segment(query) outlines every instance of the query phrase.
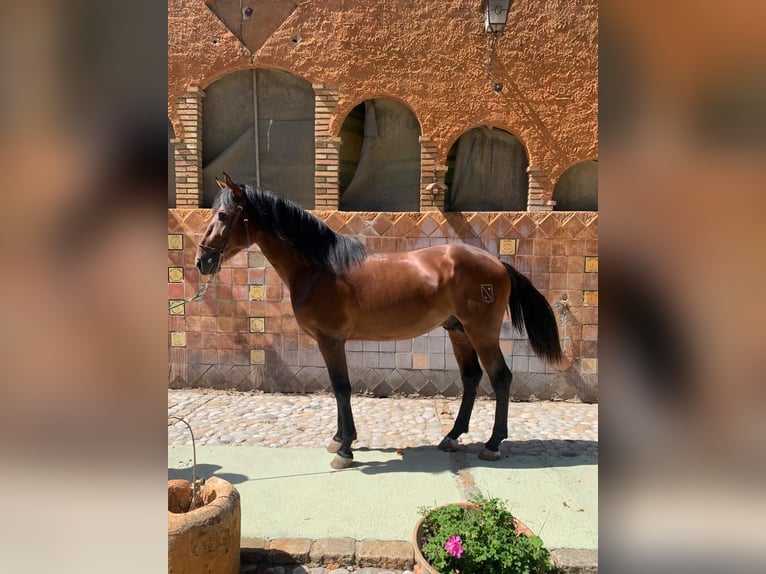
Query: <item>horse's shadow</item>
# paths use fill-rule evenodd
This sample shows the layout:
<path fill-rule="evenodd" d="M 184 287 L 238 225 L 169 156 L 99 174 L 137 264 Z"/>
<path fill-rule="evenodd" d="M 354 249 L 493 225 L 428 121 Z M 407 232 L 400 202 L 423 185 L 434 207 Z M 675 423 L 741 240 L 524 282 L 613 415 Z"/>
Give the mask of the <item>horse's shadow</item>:
<path fill-rule="evenodd" d="M 516 441 L 501 446 L 501 458 L 497 461 L 483 461 L 477 456 L 484 445 L 480 443 L 466 444 L 464 449 L 453 453 L 444 453 L 434 446 L 426 446 L 401 449 L 383 448 L 358 448 L 356 452 L 378 452 L 382 454 L 398 453 L 398 458 L 378 461 L 356 461 L 350 469 L 371 475 L 394 472 L 429 473 L 450 472 L 455 473 L 473 468 L 524 469 L 579 466 L 598 464 L 597 442 L 580 440 L 535 440 L 531 441 Z"/>
<path fill-rule="evenodd" d="M 382 460 L 370 460 L 360 461 L 358 456 L 351 468 L 343 470 L 329 470 L 289 476 L 329 475 L 339 472 L 360 472 L 367 475 L 377 475 L 391 473 L 415 473 L 436 474 L 445 472 L 453 474 L 474 468 L 519 469 L 566 467 L 598 464 L 597 442 L 578 440 L 514 441 L 501 445 L 501 458 L 497 461 L 484 461 L 477 457 L 483 447 L 481 443 L 466 444 L 460 451 L 449 453 L 441 451 L 435 446 L 408 447 L 403 449 L 362 447 L 354 450 L 359 453 L 379 453 Z M 199 463 L 196 469 L 197 478 L 219 477 L 233 484 L 240 484 L 251 481 L 264 481 L 280 479 L 288 476 L 270 476 L 255 478 L 239 473 L 219 472 L 223 467 L 217 464 Z M 168 468 L 168 479 L 192 479 L 191 465 L 180 468 Z M 396 453 L 396 458 L 391 458 L 391 453 Z"/>

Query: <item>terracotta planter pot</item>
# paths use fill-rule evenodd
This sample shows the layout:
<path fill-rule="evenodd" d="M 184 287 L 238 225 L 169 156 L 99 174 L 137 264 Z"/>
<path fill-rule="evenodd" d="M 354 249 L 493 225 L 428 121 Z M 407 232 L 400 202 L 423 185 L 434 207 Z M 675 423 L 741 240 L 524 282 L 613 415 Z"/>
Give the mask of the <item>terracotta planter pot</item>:
<path fill-rule="evenodd" d="M 420 547 L 423 540 L 422 528 L 425 517 L 422 517 L 416 524 L 413 530 L 412 539 L 415 561 L 415 565 L 414 570 L 415 574 L 441 574 L 431 566 L 421 552 Z M 514 518 L 514 523 L 517 535 L 532 536 L 533 532 L 518 519 Z M 457 502 L 445 505 L 434 508 L 441 508 L 454 505 L 469 509 L 476 509 L 477 505 L 467 502 Z"/>
<path fill-rule="evenodd" d="M 241 514 L 239 493 L 228 481 L 215 477 L 208 479 L 197 498 L 199 507 L 187 512 L 191 499 L 191 485 L 188 481 L 176 480 L 168 481 L 168 574 L 238 574 L 240 565 L 240 548 Z"/>

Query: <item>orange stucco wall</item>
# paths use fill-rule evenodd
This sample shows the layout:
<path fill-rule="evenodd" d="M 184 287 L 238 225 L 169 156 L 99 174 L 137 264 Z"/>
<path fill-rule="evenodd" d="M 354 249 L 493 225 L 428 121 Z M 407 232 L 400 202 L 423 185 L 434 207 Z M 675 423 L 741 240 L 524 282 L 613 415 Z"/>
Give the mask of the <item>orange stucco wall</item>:
<path fill-rule="evenodd" d="M 464 132 L 477 125 L 494 125 L 514 133 L 527 148 L 530 163 L 546 174 L 545 189 L 550 194 L 557 177 L 570 166 L 582 160 L 598 158 L 597 103 L 598 37 L 597 2 L 593 0 L 517 0 L 511 8 L 507 29 L 497 43 L 491 73 L 487 68 L 488 35 L 484 31 L 480 0 L 459 0 L 443 2 L 309 0 L 295 1 L 296 9 L 275 27 L 265 41 L 252 55 L 201 0 L 169 0 L 169 59 L 168 114 L 180 134 L 177 101 L 191 87 L 204 87 L 230 72 L 249 67 L 280 68 L 314 83 L 335 86 L 341 96 L 329 122 L 331 135 L 338 135 L 345 115 L 360 102 L 379 95 L 401 100 L 414 112 L 422 128 L 422 137 L 432 139 L 437 149 L 436 164 L 444 164 L 449 147 Z M 253 27 L 262 11 L 286 2 L 244 1 L 254 9 L 253 17 L 242 25 Z M 491 81 L 503 83 L 502 92 L 492 91 Z"/>

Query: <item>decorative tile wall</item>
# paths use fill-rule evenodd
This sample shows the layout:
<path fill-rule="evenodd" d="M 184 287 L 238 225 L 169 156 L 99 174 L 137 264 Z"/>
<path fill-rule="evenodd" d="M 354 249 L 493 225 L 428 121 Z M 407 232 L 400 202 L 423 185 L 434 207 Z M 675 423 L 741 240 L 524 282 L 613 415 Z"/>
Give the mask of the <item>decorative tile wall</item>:
<path fill-rule="evenodd" d="M 509 321 L 504 322 L 500 344 L 513 375 L 512 397 L 517 400 L 577 399 L 589 401 L 597 400 L 598 350 L 598 214 L 589 212 L 409 213 L 368 213 L 315 211 L 335 231 L 360 237 L 368 251 L 407 250 L 445 243 L 464 243 L 483 248 L 525 273 L 554 306 L 567 360 L 555 367 L 542 361 L 532 353 L 525 335 L 514 332 Z M 326 368 L 315 342 L 300 330 L 292 314 L 289 291 L 255 246 L 226 263 L 205 297 L 168 311 L 170 387 L 203 387 L 290 392 L 331 390 Z M 348 341 L 347 356 L 353 391 L 377 395 L 406 394 L 457 396 L 463 390 L 447 333 L 441 327 L 414 339 L 394 342 Z M 208 209 L 174 209 L 168 211 L 168 304 L 193 296 L 200 287 L 200 276 L 194 265 L 195 249 L 208 220 Z M 486 375 L 480 384 L 480 393 L 492 394 Z M 569 305 L 564 322 L 559 303 L 565 295 Z"/>

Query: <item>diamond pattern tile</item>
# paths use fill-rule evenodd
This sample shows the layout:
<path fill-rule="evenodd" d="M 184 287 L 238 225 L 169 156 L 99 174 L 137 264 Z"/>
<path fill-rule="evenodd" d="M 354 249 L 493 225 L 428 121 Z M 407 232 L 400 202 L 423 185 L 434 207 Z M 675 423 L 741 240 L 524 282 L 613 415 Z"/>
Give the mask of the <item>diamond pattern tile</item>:
<path fill-rule="evenodd" d="M 492 218 L 488 225 L 488 227 L 495 236 L 496 237 L 504 237 L 508 231 L 513 226 L 509 219 L 505 214 L 499 214 Z"/>
<path fill-rule="evenodd" d="M 520 235 L 521 237 L 525 238 L 529 236 L 535 230 L 536 226 L 535 222 L 526 213 L 519 216 L 514 222 L 514 227 Z"/>
<path fill-rule="evenodd" d="M 578 238 L 585 239 L 598 239 L 598 219 L 594 218 L 586 223 L 584 228 L 579 235 Z"/>
<path fill-rule="evenodd" d="M 212 365 L 207 371 L 204 376 L 210 386 L 215 389 L 226 389 L 226 381 L 225 372 L 220 368 L 216 365 Z"/>
<path fill-rule="evenodd" d="M 413 219 L 408 214 L 400 214 L 397 218 L 393 225 L 388 231 L 386 235 L 390 237 L 407 237 L 409 233 L 413 230 L 415 223 Z"/>
<path fill-rule="evenodd" d="M 468 221 L 474 236 L 479 237 L 484 233 L 488 226 L 487 216 L 482 213 L 475 213 L 469 216 Z"/>
<path fill-rule="evenodd" d="M 349 219 L 345 226 L 343 227 L 342 232 L 349 235 L 356 236 L 361 234 L 367 227 L 367 222 L 361 216 L 357 214 L 353 214 Z"/>
<path fill-rule="evenodd" d="M 431 215 L 426 214 L 418 221 L 417 226 L 420 230 L 421 234 L 425 236 L 431 236 L 437 231 L 441 231 L 439 224 L 435 221 Z"/>
<path fill-rule="evenodd" d="M 346 222 L 343 216 L 338 212 L 333 212 L 324 222 L 332 229 L 337 232 L 341 230 Z"/>
<path fill-rule="evenodd" d="M 444 395 L 450 397 L 457 397 L 462 395 L 463 390 L 462 385 L 456 382 L 452 382 L 443 392 Z"/>
<path fill-rule="evenodd" d="M 567 230 L 571 237 L 575 238 L 579 236 L 579 235 L 585 227 L 579 216 L 575 213 L 568 218 L 564 224 L 564 228 Z"/>
<path fill-rule="evenodd" d="M 472 234 L 472 229 L 464 215 L 460 213 L 450 213 L 445 215 L 445 228 L 447 233 L 447 237 L 451 238 L 460 237 L 470 237 Z"/>
<path fill-rule="evenodd" d="M 388 384 L 393 392 L 402 392 L 402 386 L 405 384 L 406 380 L 402 373 L 399 369 L 393 369 L 390 373 L 385 379 Z"/>
<path fill-rule="evenodd" d="M 426 380 L 419 390 L 419 393 L 424 396 L 433 396 L 439 394 L 439 390 L 432 380 Z"/>
<path fill-rule="evenodd" d="M 371 389 L 374 396 L 379 397 L 386 397 L 390 396 L 394 391 L 386 380 L 377 382 L 374 386 L 371 384 L 367 387 Z"/>
<path fill-rule="evenodd" d="M 544 233 L 546 237 L 550 237 L 552 238 L 557 236 L 557 233 L 560 227 L 559 223 L 552 213 L 547 215 L 540 221 L 539 226 L 540 230 Z"/>
<path fill-rule="evenodd" d="M 169 209 L 168 212 L 168 232 L 178 232 L 182 231 L 183 227 L 183 223 L 179 218 L 175 210 Z"/>
<path fill-rule="evenodd" d="M 379 213 L 373 220 L 371 226 L 375 231 L 378 235 L 382 236 L 393 226 L 393 222 L 387 213 Z"/>
<path fill-rule="evenodd" d="M 193 210 L 187 214 L 184 220 L 184 225 L 186 229 L 193 233 L 203 233 L 207 226 L 210 215 L 209 210 Z"/>
<path fill-rule="evenodd" d="M 410 385 L 414 392 L 420 393 L 421 390 L 427 381 L 427 380 L 422 370 L 413 370 L 408 373 L 406 384 Z"/>
<path fill-rule="evenodd" d="M 240 382 L 235 385 L 235 389 L 240 392 L 247 392 L 255 390 L 252 380 L 251 381 L 248 375 L 247 377 L 243 378 Z"/>
<path fill-rule="evenodd" d="M 399 388 L 399 392 L 403 394 L 409 395 L 413 395 L 417 393 L 417 391 L 413 385 L 408 381 L 410 380 L 405 380 Z"/>

